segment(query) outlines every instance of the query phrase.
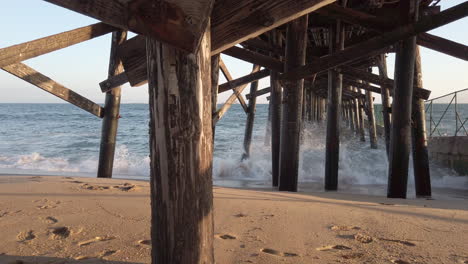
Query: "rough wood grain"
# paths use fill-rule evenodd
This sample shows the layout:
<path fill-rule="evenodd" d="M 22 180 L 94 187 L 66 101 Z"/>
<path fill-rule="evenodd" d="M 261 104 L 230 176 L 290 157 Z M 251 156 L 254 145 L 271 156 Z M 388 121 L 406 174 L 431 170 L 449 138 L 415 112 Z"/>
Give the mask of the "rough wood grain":
<path fill-rule="evenodd" d="M 102 107 L 95 103 L 71 90 L 56 82 L 26 65 L 22 63 L 16 63 L 4 67 L 1 69 L 19 78 L 68 102 L 98 117 L 102 118 L 104 111 Z"/>
<path fill-rule="evenodd" d="M 137 33 L 154 38 L 190 52 L 196 51 L 200 41 L 213 7 L 214 0 L 185 1 L 183 0 L 159 1 L 132 0 L 43 0 L 94 18 L 106 23 L 126 30 L 130 30 Z"/>
<path fill-rule="evenodd" d="M 344 49 L 344 50 L 331 55 L 322 57 L 304 66 L 299 67 L 292 71 L 281 75 L 281 79 L 300 79 L 359 59 L 364 57 L 375 56 L 382 53 L 381 50 L 389 46 L 394 44 L 398 41 L 433 29 L 444 25 L 465 17 L 468 15 L 468 2 L 464 2 L 441 12 L 428 18 L 426 17 L 415 23 L 411 23 L 400 27 L 384 34 L 373 38 L 361 43 Z"/>
<path fill-rule="evenodd" d="M 101 36 L 116 30 L 115 27 L 102 23 L 98 23 L 61 33 L 16 45 L 0 49 L 0 67 L 2 67 L 29 59 L 55 51 Z"/>
<path fill-rule="evenodd" d="M 234 0 L 219 0 L 215 2 L 212 17 L 213 37 L 212 41 L 213 49 L 213 53 L 219 53 L 237 44 L 261 34 L 316 10 L 328 4 L 335 2 L 335 0 Z"/>
<path fill-rule="evenodd" d="M 152 39 L 148 39 L 148 64 L 150 123 L 150 177 L 152 221 L 151 219 L 152 263 L 191 264 L 214 264 L 213 243 L 213 201 L 212 168 L 213 151 L 211 91 L 211 65 L 209 28 L 207 28 L 197 53 L 188 53 Z"/>
<path fill-rule="evenodd" d="M 283 72 L 283 62 L 268 56 L 264 55 L 245 49 L 240 48 L 235 46 L 223 51 L 223 54 L 248 62 L 259 65 L 268 69 L 271 69 L 279 72 Z"/>

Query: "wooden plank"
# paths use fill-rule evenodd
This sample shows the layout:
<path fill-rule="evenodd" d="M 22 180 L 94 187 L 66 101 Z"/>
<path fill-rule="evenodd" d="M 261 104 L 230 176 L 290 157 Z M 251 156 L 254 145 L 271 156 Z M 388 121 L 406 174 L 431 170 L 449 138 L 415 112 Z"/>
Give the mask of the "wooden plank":
<path fill-rule="evenodd" d="M 317 10 L 317 13 L 329 17 L 342 20 L 348 23 L 362 26 L 380 33 L 385 33 L 386 31 L 394 29 L 395 24 L 393 20 L 388 18 L 375 16 L 359 11 L 353 9 L 340 7 L 339 5 L 333 4 Z M 427 33 L 420 33 L 417 38 L 417 44 L 436 51 L 458 58 L 464 60 L 468 60 L 468 46 L 449 40 Z M 427 15 L 433 15 L 439 13 L 441 10 L 435 10 L 436 12 Z"/>
<path fill-rule="evenodd" d="M 100 87 L 102 92 L 105 93 L 128 82 L 128 79 L 125 71 L 114 76 L 109 77 L 108 79 L 101 82 L 99 84 Z"/>
<path fill-rule="evenodd" d="M 97 176 L 99 178 L 112 178 L 112 174 L 114 161 L 116 143 L 119 115 L 120 111 L 121 91 L 121 87 L 117 87 L 106 93 L 105 97 L 104 116 L 102 122 L 101 138 Z M 120 60 L 117 55 L 117 47 L 127 39 L 127 32 L 119 30 L 112 33 L 111 47 L 109 63 L 108 77 L 112 77 L 123 72 L 123 67 Z"/>
<path fill-rule="evenodd" d="M 281 135 L 280 142 L 280 160 L 279 190 L 284 191 L 297 192 L 298 185 L 299 165 L 299 160 L 300 138 L 302 126 L 302 109 L 304 80 L 295 80 L 284 82 L 284 98 L 282 104 Z M 289 23 L 287 29 L 287 42 L 285 46 L 286 50 L 285 59 L 285 72 L 305 64 L 307 43 L 308 16 L 305 15 Z"/>
<path fill-rule="evenodd" d="M 220 85 L 219 86 L 219 93 L 224 93 L 222 92 L 228 91 L 237 87 L 266 77 L 270 75 L 270 71 L 267 69 L 263 69 L 261 70 L 247 75 L 234 80 L 229 81 Z"/>
<path fill-rule="evenodd" d="M 426 17 L 415 23 L 412 23 L 405 25 L 379 36 L 375 37 L 364 42 L 347 48 L 341 51 L 331 55 L 322 57 L 306 65 L 297 68 L 297 69 L 281 75 L 281 79 L 301 79 L 312 75 L 365 57 L 374 56 L 382 53 L 381 50 L 403 39 L 414 36 L 420 33 L 425 32 L 444 25 L 465 17 L 468 15 L 468 2 L 465 2 L 450 8 L 430 17 Z"/>
<path fill-rule="evenodd" d="M 102 23 L 98 23 L 61 33 L 23 43 L 0 49 L 0 67 L 2 67 L 29 59 L 55 51 L 101 36 L 116 30 L 115 27 Z"/>
<path fill-rule="evenodd" d="M 48 2 L 97 19 L 103 22 L 126 30 L 130 30 L 137 33 L 154 38 L 179 48 L 193 53 L 198 48 L 200 41 L 213 7 L 214 0 L 185 1 L 181 0 L 163 1 L 154 1 L 136 0 L 132 1 L 112 0 L 43 0 Z"/>
<path fill-rule="evenodd" d="M 4 67 L 1 69 L 19 78 L 68 102 L 98 117 L 103 118 L 104 111 L 102 107 L 86 98 L 56 82 L 26 65 L 22 63 L 16 63 Z"/>
<path fill-rule="evenodd" d="M 244 140 L 243 144 L 244 150 L 244 152 L 241 159 L 242 160 L 249 158 L 250 154 L 250 150 L 252 138 L 254 122 L 256 109 L 256 97 L 253 97 L 253 98 L 249 100 L 247 117 L 245 129 Z M 250 84 L 250 93 L 254 95 L 257 91 L 258 87 L 258 81 L 255 81 Z"/>
<path fill-rule="evenodd" d="M 281 47 L 275 46 L 258 38 L 252 38 L 254 39 L 249 39 L 241 43 L 242 46 L 248 46 L 248 47 L 262 50 L 266 52 L 270 52 L 270 55 L 275 54 L 282 56 L 284 55 L 284 51 Z"/>
<path fill-rule="evenodd" d="M 214 5 L 212 16 L 212 26 L 213 40 L 212 38 L 213 53 L 218 53 L 246 40 L 253 38 L 281 25 L 285 24 L 335 1 L 333 0 L 234 0 L 217 0 Z"/>
<path fill-rule="evenodd" d="M 283 62 L 268 56 L 264 55 L 248 50 L 237 47 L 233 47 L 223 51 L 223 54 L 252 63 L 253 64 L 259 65 L 268 69 L 271 69 L 279 72 L 283 72 Z"/>
<path fill-rule="evenodd" d="M 270 87 L 266 87 L 266 88 L 261 89 L 255 92 L 255 94 L 247 94 L 246 97 L 249 101 L 252 98 L 257 97 L 270 93 L 271 89 Z"/>
<path fill-rule="evenodd" d="M 216 113 L 213 117 L 213 123 L 216 124 L 224 115 L 229 109 L 232 105 L 238 96 L 242 96 L 241 94 L 243 90 L 244 90 L 248 83 L 238 85 L 236 88 L 233 89 L 233 93 L 226 101 L 223 105 Z M 257 66 L 253 69 L 252 73 L 255 73 L 259 71 L 260 68 L 261 67 Z"/>
<path fill-rule="evenodd" d="M 214 263 L 213 242 L 214 238 L 213 221 L 213 199 L 212 170 L 213 150 L 211 92 L 211 68 L 209 27 L 207 28 L 197 53 L 189 53 L 152 39 L 148 40 L 148 63 L 150 126 L 150 193 L 152 217 L 151 221 L 152 263 Z"/>
<path fill-rule="evenodd" d="M 390 88 L 390 91 L 393 91 L 394 80 L 389 78 L 385 78 L 375 74 L 350 67 L 341 67 L 341 72 L 345 74 L 361 80 Z M 414 92 L 414 96 L 423 99 L 427 100 L 429 98 L 431 91 L 425 89 L 421 87 L 415 87 Z"/>
<path fill-rule="evenodd" d="M 220 57 L 219 62 L 219 67 L 221 70 L 221 71 L 225 77 L 228 82 L 233 80 L 233 78 L 229 71 L 224 63 L 224 62 Z M 244 99 L 241 94 L 235 92 L 234 90 L 235 86 L 234 88 L 233 86 L 233 91 L 236 96 L 238 101 L 241 105 L 244 110 L 245 113 L 248 113 L 248 107 Z M 218 92 L 219 94 L 219 86 L 217 85 Z M 220 56 L 219 54 L 217 55 L 213 55 L 216 56 Z M 214 114 L 216 112 L 216 108 L 215 110 Z"/>

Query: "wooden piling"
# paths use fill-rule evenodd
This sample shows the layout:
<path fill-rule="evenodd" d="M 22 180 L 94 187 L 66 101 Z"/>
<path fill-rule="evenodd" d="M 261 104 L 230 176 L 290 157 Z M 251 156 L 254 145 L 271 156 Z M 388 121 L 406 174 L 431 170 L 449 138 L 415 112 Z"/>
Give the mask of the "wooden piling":
<path fill-rule="evenodd" d="M 117 87 L 105 93 L 105 98 L 104 115 L 102 123 L 100 148 L 97 175 L 98 178 L 112 178 L 112 173 L 114 161 L 116 141 L 120 108 L 121 94 L 121 87 Z M 108 74 L 108 78 L 115 76 L 123 71 L 123 66 L 117 54 L 117 47 L 127 39 L 127 32 L 119 30 L 112 33 L 112 38 Z"/>
<path fill-rule="evenodd" d="M 359 131 L 360 141 L 365 142 L 365 128 L 364 111 L 363 107 L 364 103 L 362 98 L 357 98 L 358 108 L 359 126 Z M 355 91 L 360 94 L 361 94 L 361 90 L 359 88 L 355 88 Z"/>
<path fill-rule="evenodd" d="M 253 128 L 255 116 L 256 106 L 256 96 L 252 96 L 249 101 L 248 105 L 248 109 L 246 125 L 245 129 L 244 142 L 243 147 L 244 145 L 244 152 L 242 156 L 242 161 L 250 156 L 250 147 L 252 139 Z M 255 81 L 251 83 L 250 88 L 250 94 L 254 95 L 257 91 L 258 87 L 258 81 Z"/>
<path fill-rule="evenodd" d="M 384 134 L 386 149 L 387 157 L 389 154 L 389 149 L 391 129 L 391 117 L 390 92 L 387 86 L 382 85 L 381 88 L 382 113 L 383 117 L 384 129 Z M 380 77 L 383 79 L 388 79 L 387 72 L 387 66 L 385 54 L 381 54 L 377 62 Z"/>
<path fill-rule="evenodd" d="M 374 107 L 374 103 L 372 93 L 371 91 L 366 91 L 366 100 L 368 121 L 369 136 L 370 146 L 373 149 L 378 149 L 377 140 L 376 125 L 375 120 Z"/>
<path fill-rule="evenodd" d="M 330 191 L 336 191 L 338 188 L 339 152 L 339 148 L 340 142 L 339 138 L 340 134 L 340 113 L 342 93 L 342 78 L 344 77 L 333 69 L 328 71 L 328 87 L 327 122 L 326 147 L 325 174 L 325 190 Z M 335 25 L 331 26 L 329 30 L 329 52 L 332 54 L 344 48 L 344 27 L 338 19 Z"/>
<path fill-rule="evenodd" d="M 212 79 L 211 86 L 211 99 L 212 113 L 213 117 L 216 114 L 217 110 L 217 97 L 218 93 L 219 73 L 220 68 L 219 65 L 220 59 L 220 55 L 218 54 L 211 57 L 211 81 Z M 212 125 L 213 135 L 213 142 L 215 139 L 215 131 L 216 125 L 213 121 Z"/>
<path fill-rule="evenodd" d="M 280 173 L 279 169 L 280 159 L 280 149 L 281 127 L 281 110 L 282 92 L 282 88 L 280 83 L 278 79 L 279 73 L 275 71 L 270 71 L 270 80 L 271 94 L 270 100 L 271 128 L 271 133 L 272 171 L 272 185 L 276 188 L 279 184 L 279 177 Z M 281 37 L 278 31 L 273 30 L 270 35 L 272 44 L 276 45 L 281 46 Z"/>
<path fill-rule="evenodd" d="M 416 45 L 416 37 L 411 37 L 396 44 L 395 75 L 395 84 L 393 97 L 392 114 L 392 124 L 390 145 L 388 179 L 388 187 L 387 198 L 406 198 L 408 175 L 408 170 L 411 141 L 411 116 L 413 89 L 415 53 Z M 419 1 L 401 1 L 399 3 L 402 16 L 400 20 L 403 23 L 409 23 L 416 19 Z"/>
<path fill-rule="evenodd" d="M 299 158 L 300 138 L 302 115 L 303 87 L 304 79 L 299 80 L 285 81 L 284 84 L 285 85 L 281 125 L 281 140 L 280 168 L 279 191 L 297 191 L 298 176 L 299 170 Z M 287 29 L 287 37 L 285 63 L 285 73 L 305 64 L 305 59 L 307 43 L 308 16 L 305 15 L 289 23 Z"/>
<path fill-rule="evenodd" d="M 431 197 L 431 188 L 430 171 L 428 154 L 427 141 L 426 128 L 425 107 L 424 100 L 419 98 L 413 97 L 412 120 L 412 147 L 414 175 L 415 179 L 416 197 Z M 421 57 L 419 50 L 419 46 L 417 46 L 415 53 L 415 67 L 414 71 L 415 85 L 417 87 L 422 87 Z"/>
<path fill-rule="evenodd" d="M 151 223 L 152 263 L 203 263 L 210 264 L 214 263 L 213 244 L 213 203 L 212 180 L 212 163 L 213 153 L 211 84 L 210 33 L 210 26 L 207 22 L 198 50 L 194 53 L 188 53 L 169 45 L 157 41 L 152 38 L 147 38 L 147 49 L 149 92 L 150 122 L 150 177 L 152 218 Z"/>

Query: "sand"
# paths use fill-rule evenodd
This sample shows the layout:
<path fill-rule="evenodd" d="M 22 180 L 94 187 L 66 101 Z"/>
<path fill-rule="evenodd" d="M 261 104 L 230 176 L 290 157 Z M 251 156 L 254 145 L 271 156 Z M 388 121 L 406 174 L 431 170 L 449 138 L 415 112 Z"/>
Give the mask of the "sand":
<path fill-rule="evenodd" d="M 466 200 L 387 199 L 382 197 L 336 193 L 282 193 L 266 190 L 252 190 L 215 187 L 215 256 L 217 264 L 242 263 L 391 263 L 468 263 L 468 204 Z M 147 182 L 137 181 L 70 177 L 22 176 L 0 176 L 0 263 L 122 263 L 133 264 L 150 262 L 150 223 L 149 186 Z"/>

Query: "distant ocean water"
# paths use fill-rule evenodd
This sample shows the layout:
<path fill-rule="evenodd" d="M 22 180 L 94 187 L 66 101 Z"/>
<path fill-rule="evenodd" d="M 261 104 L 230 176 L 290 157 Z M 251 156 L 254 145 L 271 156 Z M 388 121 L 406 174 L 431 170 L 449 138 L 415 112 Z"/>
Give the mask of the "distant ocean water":
<path fill-rule="evenodd" d="M 101 130 L 101 120 L 74 106 L 67 104 L 0 104 L 0 174 L 27 174 L 96 176 Z M 270 148 L 264 144 L 268 105 L 258 105 L 255 120 L 251 158 L 240 162 L 245 126 L 246 116 L 239 104 L 233 106 L 218 124 L 216 131 L 214 158 L 214 182 L 222 183 L 230 180 L 263 182 L 270 186 L 271 172 Z M 123 104 L 121 109 L 114 168 L 114 176 L 121 178 L 129 178 L 148 179 L 149 172 L 148 119 L 148 104 Z M 379 149 L 375 150 L 370 149 L 369 142 L 362 143 L 351 131 L 344 129 L 340 152 L 340 180 L 341 184 L 360 185 L 385 185 L 387 181 L 387 164 L 383 141 L 379 139 Z M 300 158 L 300 182 L 323 183 L 325 152 L 325 126 L 316 124 L 307 126 L 304 132 Z M 468 189 L 468 177 L 458 177 L 453 171 L 431 164 L 432 175 L 434 186 L 464 189 Z M 411 172 L 410 185 L 413 177 Z"/>

